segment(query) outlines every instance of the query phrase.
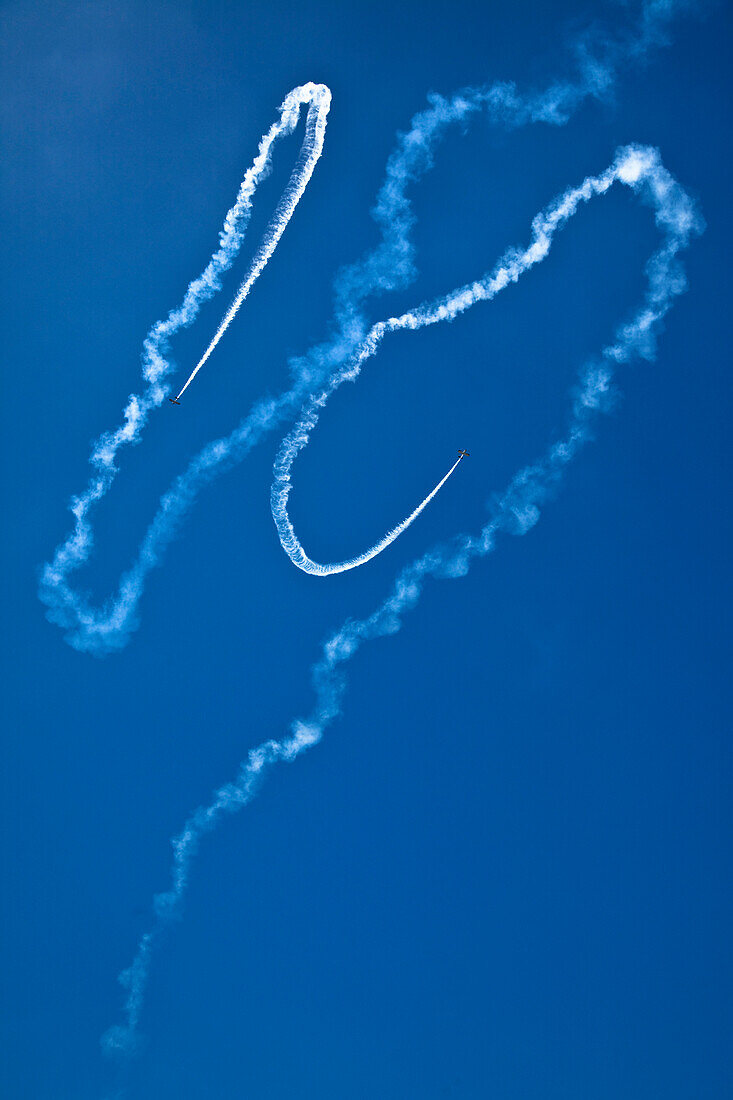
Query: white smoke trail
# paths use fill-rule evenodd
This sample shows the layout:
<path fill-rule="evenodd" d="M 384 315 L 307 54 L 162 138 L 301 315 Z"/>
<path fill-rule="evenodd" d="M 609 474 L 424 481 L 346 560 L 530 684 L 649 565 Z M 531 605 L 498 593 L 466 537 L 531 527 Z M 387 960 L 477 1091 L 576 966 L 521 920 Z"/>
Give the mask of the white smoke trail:
<path fill-rule="evenodd" d="M 98 656 L 123 647 L 136 627 L 138 607 L 149 572 L 162 561 L 163 554 L 202 488 L 245 456 L 265 434 L 297 413 L 305 399 L 329 377 L 338 376 L 364 345 L 370 329 L 362 308 L 367 297 L 408 285 L 415 273 L 413 247 L 408 236 L 414 220 L 406 190 L 431 167 L 434 149 L 450 125 L 465 123 L 483 110 L 495 124 L 515 128 L 535 122 L 562 126 L 586 99 L 607 95 L 623 65 L 644 57 L 664 43 L 666 30 L 674 16 L 689 5 L 682 0 L 643 0 L 636 25 L 626 33 L 585 36 L 573 44 L 578 71 L 575 79 L 553 83 L 543 91 L 520 93 L 514 84 L 504 82 L 462 91 L 449 98 L 431 94 L 428 109 L 416 115 L 391 156 L 373 214 L 382 234 L 380 244 L 360 261 L 345 269 L 337 280 L 333 334 L 301 358 L 290 361 L 294 384 L 277 398 L 258 401 L 230 435 L 207 444 L 166 491 L 129 570 L 121 578 L 116 593 L 98 608 L 71 585 L 71 576 L 88 561 L 93 549 L 92 509 L 110 489 L 117 471 L 116 456 L 122 445 L 138 441 L 150 412 L 161 404 L 170 391 L 162 381 L 173 369 L 167 358 L 171 336 L 196 318 L 199 308 L 220 286 L 219 276 L 229 268 L 241 244 L 256 187 L 269 170 L 273 143 L 296 127 L 301 104 L 309 103 L 306 134 L 296 170 L 238 293 L 197 370 L 207 358 L 265 263 L 294 208 L 288 200 L 303 193 L 299 183 L 313 167 L 322 146 L 331 93 L 324 85 L 308 84 L 291 92 L 282 105 L 280 118 L 261 141 L 259 154 L 242 183 L 238 199 L 226 219 L 220 247 L 201 276 L 191 283 L 180 307 L 154 325 L 144 343 L 143 376 L 148 385 L 143 394 L 130 396 L 121 426 L 97 440 L 90 458 L 94 473 L 84 492 L 70 501 L 75 526 L 41 573 L 39 595 L 48 608 L 47 617 L 65 630 L 67 642 L 78 649 Z M 278 478 L 284 467 L 278 464 L 272 501 L 285 486 Z M 279 534 L 290 537 L 280 515 Z M 403 327 L 420 327 L 411 323 L 406 313 Z M 286 439 L 278 463 L 288 449 Z"/>
<path fill-rule="evenodd" d="M 281 544 L 293 563 L 305 572 L 322 576 L 338 573 L 361 566 L 386 549 L 413 521 L 435 494 L 436 490 L 401 524 L 365 553 L 343 562 L 328 564 L 316 563 L 308 557 L 297 538 L 287 510 L 288 500 L 292 488 L 291 471 L 294 460 L 306 445 L 330 396 L 346 381 L 355 381 L 364 362 L 377 352 L 385 335 L 401 330 L 415 330 L 437 323 L 454 319 L 480 301 L 489 301 L 548 255 L 555 231 L 566 224 L 581 202 L 588 202 L 593 196 L 605 193 L 615 180 L 622 179 L 620 166 L 615 164 L 599 177 L 589 177 L 578 187 L 569 190 L 532 221 L 532 240 L 525 249 L 509 248 L 494 268 L 480 279 L 422 306 L 373 325 L 354 358 L 339 371 L 333 373 L 322 391 L 312 396 L 295 428 L 285 437 L 275 462 L 271 501 L 271 509 Z"/>
<path fill-rule="evenodd" d="M 309 717 L 293 721 L 288 735 L 281 740 L 268 740 L 250 751 L 235 780 L 216 791 L 210 803 L 194 811 L 173 843 L 174 855 L 169 889 L 155 898 L 155 925 L 141 937 L 132 965 L 119 976 L 127 992 L 123 1023 L 108 1029 L 102 1041 L 105 1052 L 127 1055 L 135 1051 L 153 947 L 180 910 L 190 877 L 191 866 L 203 837 L 215 829 L 225 815 L 238 811 L 253 798 L 268 766 L 280 761 L 293 761 L 306 749 L 318 743 L 326 729 L 339 714 L 346 683 L 339 667 L 349 661 L 365 642 L 400 631 L 403 615 L 418 603 L 427 577 L 457 578 L 466 574 L 473 559 L 486 557 L 494 548 L 500 532 L 522 535 L 538 522 L 541 507 L 558 483 L 565 468 L 590 438 L 594 419 L 607 408 L 616 366 L 640 358 L 651 360 L 655 357 L 657 333 L 675 297 L 682 293 L 687 285 L 678 255 L 704 226 L 691 200 L 662 164 L 657 149 L 640 146 L 621 148 L 609 170 L 566 192 L 533 221 L 533 242 L 527 250 L 501 262 L 492 278 L 502 285 L 527 268 L 529 252 L 538 257 L 548 249 L 552 231 L 568 219 L 581 203 L 606 192 L 615 181 L 629 187 L 651 206 L 663 241 L 646 266 L 647 289 L 641 306 L 629 322 L 619 327 L 614 342 L 604 348 L 598 360 L 585 366 L 573 398 L 568 428 L 563 438 L 553 443 L 538 461 L 520 470 L 491 508 L 490 519 L 477 535 L 460 535 L 448 545 L 435 547 L 401 572 L 391 593 L 370 617 L 346 622 L 323 646 L 321 657 L 311 670 L 316 702 Z M 459 293 L 411 315 L 422 324 L 441 319 L 443 308 L 465 309 L 482 297 L 490 297 L 491 280 L 471 285 L 472 296 Z"/>
<path fill-rule="evenodd" d="M 205 352 L 175 399 L 180 398 L 208 359 L 274 252 L 285 229 L 309 182 L 322 151 L 325 136 L 326 118 L 330 101 L 330 91 L 323 85 L 319 85 L 306 120 L 306 132 L 299 160 L 294 169 L 289 182 L 247 273 Z M 291 128 L 295 125 L 299 108 L 298 104 Z M 287 99 L 301 90 L 297 89 Z"/>
<path fill-rule="evenodd" d="M 307 573 L 320 576 L 326 576 L 344 572 L 363 565 L 380 554 L 398 538 L 420 515 L 448 480 L 462 460 L 461 456 L 423 501 L 399 524 L 368 550 L 354 558 L 337 563 L 323 564 L 314 562 L 306 555 L 296 537 L 286 511 L 285 504 L 290 487 L 290 482 L 279 491 L 280 495 L 275 499 L 273 487 L 273 500 L 277 499 L 277 505 L 272 504 L 282 544 L 294 564 Z"/>
<path fill-rule="evenodd" d="M 296 128 L 302 105 L 308 104 L 305 133 L 298 161 L 244 282 L 218 331 L 213 346 L 273 252 L 309 180 L 322 151 L 331 94 L 327 86 L 310 83 L 292 90 L 280 106 L 280 116 L 261 140 L 257 156 L 243 178 L 235 204 L 227 213 L 219 237 L 220 243 L 203 272 L 189 284 L 181 304 L 153 326 L 143 343 L 143 378 L 148 385 L 142 394 L 131 394 L 123 413 L 123 423 L 115 431 L 104 433 L 94 444 L 90 460 L 94 473 L 83 493 L 73 498 L 70 506 L 75 519 L 74 529 L 42 570 L 39 595 L 49 608 L 48 618 L 73 631 L 68 640 L 79 649 L 100 654 L 121 646 L 135 625 L 135 610 L 148 571 L 158 562 L 155 548 L 170 539 L 193 486 L 206 480 L 224 459 L 221 443 L 213 442 L 201 452 L 163 498 L 132 569 L 122 577 L 117 597 L 98 611 L 68 585 L 69 575 L 88 561 L 93 547 L 93 531 L 88 517 L 91 509 L 109 492 L 117 472 L 116 457 L 123 445 L 138 442 L 150 412 L 161 405 L 170 392 L 163 380 L 174 369 L 168 358 L 171 336 L 194 321 L 202 305 L 221 288 L 221 277 L 231 266 L 241 246 L 251 214 L 253 197 L 260 182 L 270 174 L 273 145 Z M 276 402 L 257 404 L 241 438 L 228 440 L 230 452 L 256 438 L 264 415 L 277 422 Z"/>

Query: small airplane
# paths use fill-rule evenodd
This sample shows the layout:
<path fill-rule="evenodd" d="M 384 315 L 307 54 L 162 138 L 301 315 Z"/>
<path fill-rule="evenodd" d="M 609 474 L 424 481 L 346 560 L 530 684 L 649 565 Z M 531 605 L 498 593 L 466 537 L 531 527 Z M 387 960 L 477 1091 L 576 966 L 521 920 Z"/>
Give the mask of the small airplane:
<path fill-rule="evenodd" d="M 462 457 L 470 457 L 470 453 L 468 451 L 464 450 L 459 450 L 459 455 Z"/>
<path fill-rule="evenodd" d="M 169 400 L 172 404 L 176 405 L 180 405 L 180 401 L 173 397 L 170 397 Z"/>

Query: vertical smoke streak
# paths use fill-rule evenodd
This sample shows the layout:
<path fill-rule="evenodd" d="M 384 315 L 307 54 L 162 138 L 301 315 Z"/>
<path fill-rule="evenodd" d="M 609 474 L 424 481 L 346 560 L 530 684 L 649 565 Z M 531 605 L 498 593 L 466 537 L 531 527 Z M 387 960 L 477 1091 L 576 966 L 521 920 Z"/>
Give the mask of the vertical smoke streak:
<path fill-rule="evenodd" d="M 646 266 L 647 288 L 642 304 L 630 321 L 618 329 L 614 342 L 603 349 L 598 360 L 584 366 L 573 397 L 568 426 L 563 438 L 551 444 L 541 458 L 518 471 L 492 507 L 489 520 L 476 535 L 459 535 L 447 545 L 436 546 L 400 572 L 388 597 L 365 619 L 347 621 L 323 646 L 321 656 L 311 670 L 316 703 L 306 719 L 295 719 L 283 740 L 269 739 L 250 751 L 234 781 L 219 788 L 208 805 L 196 809 L 172 843 L 174 851 L 170 889 L 154 898 L 155 924 L 141 938 L 132 964 L 119 977 L 127 992 L 124 1008 L 124 1022 L 109 1029 L 102 1038 L 103 1049 L 110 1054 L 132 1055 L 138 1045 L 140 1023 L 153 946 L 180 911 L 200 841 L 217 827 L 225 815 L 235 813 L 251 801 L 268 768 L 279 761 L 291 762 L 319 740 L 340 713 L 346 683 L 342 668 L 366 642 L 400 631 L 405 613 L 417 605 L 428 577 L 452 579 L 466 575 L 473 560 L 483 558 L 493 551 L 500 533 L 523 535 L 538 522 L 541 507 L 560 482 L 566 467 L 590 439 L 593 422 L 607 407 L 616 367 L 636 359 L 654 359 L 659 329 L 675 298 L 686 289 L 686 279 L 678 257 L 704 225 L 691 199 L 663 166 L 657 150 L 639 145 L 620 149 L 611 168 L 566 192 L 533 221 L 533 242 L 526 250 L 500 262 L 492 278 L 502 285 L 520 273 L 530 254 L 538 256 L 549 247 L 552 231 L 567 220 L 581 203 L 606 192 L 615 181 L 629 187 L 651 206 L 663 241 Z M 491 282 L 472 284 L 473 297 L 462 291 L 409 316 L 422 324 L 443 319 L 443 309 L 463 310 L 490 293 Z"/>
<path fill-rule="evenodd" d="M 205 352 L 175 399 L 181 397 L 208 359 L 274 252 L 309 182 L 323 148 L 328 107 L 330 103 L 330 91 L 321 84 L 311 100 L 306 120 L 305 135 L 298 160 L 259 247 L 239 288 Z"/>

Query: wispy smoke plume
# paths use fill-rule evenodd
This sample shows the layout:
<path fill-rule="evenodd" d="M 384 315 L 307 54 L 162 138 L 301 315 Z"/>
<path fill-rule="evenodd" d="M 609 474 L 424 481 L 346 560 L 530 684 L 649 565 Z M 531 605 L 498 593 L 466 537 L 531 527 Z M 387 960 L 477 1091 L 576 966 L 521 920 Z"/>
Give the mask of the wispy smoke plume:
<path fill-rule="evenodd" d="M 656 150 L 627 146 L 608 170 L 566 193 L 534 219 L 529 246 L 507 252 L 487 277 L 438 300 L 369 328 L 361 308 L 368 296 L 406 285 L 415 273 L 409 234 L 413 218 L 405 190 L 430 167 L 436 143 L 448 126 L 484 109 L 498 123 L 517 127 L 533 120 L 561 125 L 585 98 L 607 93 L 622 62 L 637 59 L 662 42 L 664 29 L 680 4 L 653 0 L 645 5 L 634 37 L 583 41 L 577 48 L 581 74 L 576 81 L 556 84 L 542 93 L 520 95 L 512 84 L 464 92 L 450 99 L 431 97 L 431 107 L 415 118 L 390 159 L 374 213 L 383 235 L 377 249 L 341 274 L 336 290 L 336 326 L 334 336 L 292 364 L 295 386 L 276 400 L 257 404 L 231 436 L 206 447 L 164 497 L 132 570 L 123 579 L 116 599 L 103 612 L 91 612 L 66 585 L 66 574 L 86 559 L 92 542 L 87 528 L 79 555 L 58 559 L 74 542 L 73 535 L 56 555 L 57 574 L 44 578 L 43 595 L 54 619 L 69 629 L 72 645 L 97 653 L 125 644 L 148 571 L 154 566 L 201 487 L 229 464 L 236 461 L 274 425 L 293 412 L 308 393 L 315 391 L 294 431 L 284 441 L 276 466 L 272 507 L 281 536 L 297 558 L 299 550 L 285 510 L 292 461 L 306 441 L 327 396 L 353 372 L 354 377 L 388 331 L 439 322 L 489 298 L 547 254 L 554 232 L 585 202 L 620 181 L 651 203 L 663 241 L 647 265 L 647 290 L 641 307 L 596 360 L 584 368 L 573 396 L 567 431 L 536 462 L 520 470 L 492 506 L 488 523 L 475 535 L 460 535 L 446 545 L 435 547 L 400 573 L 389 595 L 368 619 L 347 621 L 326 643 L 311 673 L 316 699 L 310 716 L 295 721 L 284 739 L 267 741 L 250 751 L 235 780 L 216 791 L 210 803 L 194 812 L 173 842 L 174 856 L 170 888 L 155 898 L 155 924 L 142 937 L 132 964 L 120 977 L 127 991 L 123 1023 L 110 1029 L 102 1039 L 106 1052 L 128 1054 L 135 1050 L 152 952 L 159 938 L 180 910 L 199 843 L 220 821 L 249 802 L 270 765 L 291 760 L 318 741 L 340 712 L 345 683 L 343 667 L 365 642 L 400 630 L 405 613 L 417 604 L 428 577 L 463 577 L 474 559 L 490 554 L 500 533 L 523 534 L 537 522 L 542 505 L 559 482 L 565 468 L 589 439 L 592 422 L 606 407 L 616 365 L 638 358 L 653 359 L 658 330 L 675 297 L 685 289 L 685 278 L 677 257 L 703 225 L 691 201 L 662 165 Z M 125 416 L 131 427 L 123 442 L 136 435 L 137 415 Z"/>
<path fill-rule="evenodd" d="M 329 338 L 290 363 L 293 385 L 276 398 L 259 400 L 230 435 L 207 444 L 165 493 L 129 570 L 122 575 L 116 593 L 97 608 L 71 584 L 73 575 L 88 561 L 93 549 L 92 509 L 111 488 L 117 471 L 117 455 L 125 445 L 139 440 L 149 416 L 171 393 L 167 379 L 174 369 L 168 357 L 171 336 L 194 321 L 202 304 L 220 288 L 220 277 L 230 268 L 242 243 L 257 185 L 269 173 L 273 144 L 296 127 L 301 106 L 308 104 L 306 131 L 298 163 L 240 288 L 204 355 L 185 384 L 184 391 L 210 355 L 275 248 L 307 184 L 323 146 L 330 93 L 324 85 L 309 84 L 293 90 L 281 106 L 280 117 L 262 139 L 257 157 L 245 176 L 236 203 L 228 213 L 217 249 L 203 273 L 191 283 L 180 306 L 154 325 L 143 344 L 144 391 L 129 398 L 120 427 L 101 436 L 91 454 L 92 476 L 85 490 L 70 501 L 75 526 L 41 573 L 39 595 L 48 608 L 48 618 L 62 627 L 70 645 L 99 656 L 123 647 L 138 624 L 138 608 L 149 572 L 161 562 L 166 549 L 202 488 L 241 459 L 268 433 L 302 411 L 298 426 L 284 441 L 277 459 L 271 497 L 275 521 L 284 546 L 294 562 L 316 574 L 354 565 L 320 566 L 310 560 L 298 543 L 287 516 L 290 467 L 318 416 L 313 393 L 329 394 L 372 353 L 370 337 L 379 343 L 392 324 L 412 329 L 444 318 L 424 318 L 426 307 L 371 327 L 363 310 L 367 298 L 408 285 L 415 275 L 414 250 L 409 235 L 414 219 L 407 190 L 430 169 L 435 149 L 448 128 L 484 113 L 495 123 L 512 129 L 535 122 L 562 126 L 585 100 L 608 95 L 621 68 L 664 44 L 671 19 L 688 6 L 681 0 L 645 0 L 636 25 L 626 32 L 586 34 L 573 45 L 577 74 L 541 91 L 520 92 L 511 82 L 464 90 L 450 97 L 429 95 L 429 108 L 415 116 L 390 157 L 373 213 L 381 234 L 380 243 L 362 259 L 344 270 L 336 281 L 334 321 Z M 444 308 L 454 309 L 456 294 L 471 294 L 470 287 L 443 298 Z M 397 536 L 392 532 L 372 550 L 380 552 Z M 359 565 L 375 555 L 370 550 L 353 561 Z"/>
<path fill-rule="evenodd" d="M 180 911 L 193 860 L 203 837 L 217 827 L 224 816 L 235 812 L 251 801 L 267 768 L 278 761 L 291 761 L 318 741 L 339 713 L 346 684 L 342 668 L 365 642 L 400 631 L 405 613 L 418 603 L 428 577 L 457 578 L 467 573 L 473 560 L 489 555 L 501 533 L 523 535 L 538 521 L 541 507 L 562 477 L 563 471 L 590 438 L 592 423 L 606 407 L 617 365 L 655 357 L 657 336 L 666 313 L 687 284 L 678 256 L 703 226 L 692 201 L 664 167 L 656 149 L 631 145 L 619 151 L 608 170 L 569 190 L 534 218 L 530 245 L 506 253 L 489 277 L 394 320 L 394 327 L 418 327 L 445 319 L 491 297 L 548 253 L 554 232 L 569 220 L 581 204 L 605 193 L 617 182 L 629 187 L 651 206 L 663 241 L 646 265 L 647 287 L 641 306 L 595 361 L 584 366 L 573 395 L 567 431 L 535 462 L 519 470 L 493 505 L 488 522 L 476 535 L 460 535 L 446 545 L 434 547 L 400 573 L 390 594 L 369 618 L 348 621 L 324 644 L 321 655 L 311 671 L 316 703 L 307 718 L 295 720 L 283 740 L 268 740 L 250 751 L 235 780 L 219 789 L 208 805 L 195 810 L 173 842 L 174 856 L 170 888 L 155 898 L 155 925 L 141 938 L 133 963 L 119 978 L 127 990 L 124 1022 L 105 1033 L 102 1046 L 109 1053 L 131 1054 L 137 1046 L 140 1019 L 153 945 Z"/>

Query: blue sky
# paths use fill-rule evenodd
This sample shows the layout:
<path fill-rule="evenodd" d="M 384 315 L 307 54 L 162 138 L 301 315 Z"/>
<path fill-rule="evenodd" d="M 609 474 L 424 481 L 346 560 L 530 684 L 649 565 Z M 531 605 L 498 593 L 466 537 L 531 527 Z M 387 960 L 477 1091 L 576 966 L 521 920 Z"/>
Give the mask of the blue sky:
<path fill-rule="evenodd" d="M 306 549 L 321 562 L 357 554 L 403 517 L 447 469 L 459 445 L 472 451 L 437 499 L 396 544 L 361 570 L 321 580 L 294 569 L 278 542 L 268 503 L 277 431 L 203 493 L 141 599 L 139 627 L 123 650 L 101 660 L 70 648 L 37 599 L 38 572 L 69 528 L 68 499 L 87 482 L 90 441 L 117 422 L 127 395 L 138 388 L 141 340 L 206 262 L 243 174 L 286 92 L 312 79 L 333 92 L 323 157 L 274 257 L 181 409 L 160 408 L 95 515 L 95 554 L 77 582 L 101 602 L 130 562 L 161 494 L 201 445 L 231 430 L 257 397 L 285 388 L 288 362 L 328 334 L 335 274 L 378 242 L 370 211 L 396 137 L 432 92 L 516 79 L 521 89 L 573 77 L 571 44 L 594 19 L 618 32 L 636 6 L 518 1 L 501 9 L 479 3 L 266 5 L 262 3 L 4 5 L 0 18 L 2 69 L 5 391 L 2 409 L 5 765 L 2 797 L 3 1093 L 13 1097 L 212 1097 L 720 1097 L 730 1090 L 730 868 L 728 337 L 730 14 L 722 5 L 674 23 L 669 46 L 622 70 L 612 96 L 582 106 L 564 126 L 505 131 L 481 118 L 446 135 L 431 171 L 412 191 L 418 276 L 411 286 L 368 303 L 371 322 L 479 277 L 509 245 L 527 243 L 532 217 L 561 190 L 607 168 L 620 144 L 651 143 L 703 212 L 708 228 L 683 257 L 690 287 L 669 313 L 655 362 L 621 369 L 618 400 L 526 538 L 506 537 L 460 581 L 430 580 L 399 634 L 365 646 L 349 665 L 343 713 L 316 748 L 271 773 L 256 800 L 202 843 L 182 915 L 154 953 L 136 1058 L 120 1069 L 100 1053 L 99 1036 L 120 1018 L 123 993 L 115 979 L 151 922 L 151 897 L 168 886 L 171 836 L 258 742 L 284 733 L 313 703 L 309 672 L 323 641 L 348 618 L 369 615 L 388 593 L 398 571 L 433 545 L 486 522 L 486 502 L 563 431 L 576 374 L 639 304 L 646 260 L 659 241 L 649 209 L 617 190 L 587 206 L 559 236 L 548 259 L 502 295 L 450 324 L 390 338 L 356 383 L 337 392 L 295 469 L 290 513 Z M 246 245 L 228 283 L 172 348 L 182 382 L 208 342 L 248 253 Z M 248 239 L 254 248 L 296 157 L 298 137 L 278 147 L 273 174 L 259 191 Z"/>

